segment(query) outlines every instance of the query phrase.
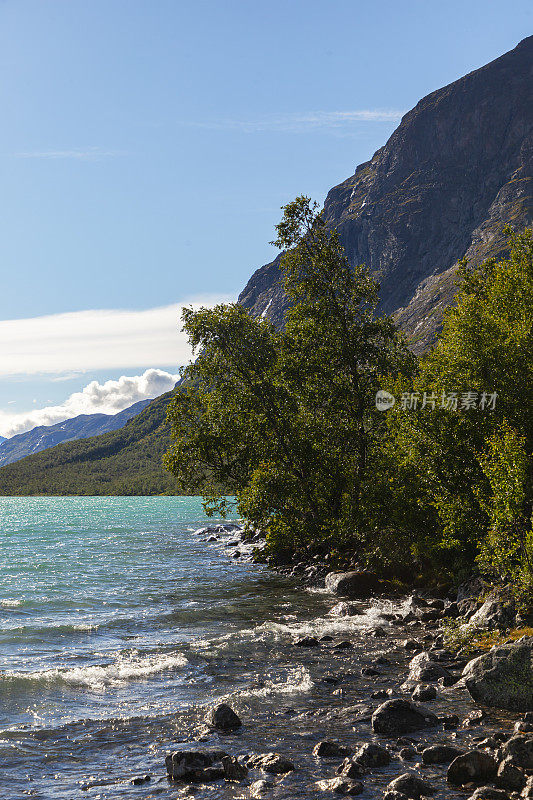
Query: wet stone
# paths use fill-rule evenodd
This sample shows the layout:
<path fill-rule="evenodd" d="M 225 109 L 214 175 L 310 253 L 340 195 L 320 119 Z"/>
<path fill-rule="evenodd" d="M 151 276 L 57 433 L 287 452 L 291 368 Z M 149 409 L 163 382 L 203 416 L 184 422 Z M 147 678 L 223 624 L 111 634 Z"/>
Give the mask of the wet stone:
<path fill-rule="evenodd" d="M 494 758 L 489 754 L 479 750 L 473 750 L 459 756 L 452 761 L 447 772 L 447 779 L 450 784 L 459 786 L 471 783 L 484 783 L 495 779 L 497 770 L 497 764 Z"/>
<path fill-rule="evenodd" d="M 212 708 L 208 713 L 206 719 L 207 724 L 216 729 L 225 732 L 231 732 L 241 727 L 242 723 L 237 714 L 226 704 L 222 703 Z"/>
<path fill-rule="evenodd" d="M 248 776 L 248 769 L 237 760 L 239 759 L 229 756 L 222 757 L 222 765 L 224 773 L 224 777 L 226 781 L 242 781 Z"/>
<path fill-rule="evenodd" d="M 319 646 L 318 638 L 314 637 L 302 637 L 295 640 L 293 645 L 300 647 L 315 647 Z"/>
<path fill-rule="evenodd" d="M 347 795 L 352 796 L 361 794 L 364 788 L 362 783 L 348 778 L 340 777 L 318 781 L 316 785 L 320 790 L 325 791 L 333 792 L 340 795 Z"/>
<path fill-rule="evenodd" d="M 357 750 L 354 757 L 359 763 L 368 768 L 374 768 L 388 765 L 391 760 L 390 752 L 385 748 L 374 743 L 366 743 Z"/>
<path fill-rule="evenodd" d="M 434 794 L 434 789 L 431 784 L 414 773 L 410 772 L 406 772 L 389 783 L 387 787 L 387 792 L 396 791 L 402 793 L 408 798 L 415 800 L 419 800 L 421 797 Z"/>
<path fill-rule="evenodd" d="M 350 758 L 346 758 L 337 769 L 337 774 L 350 778 L 359 778 L 365 774 L 365 769 L 362 764 L 357 761 L 354 757 Z"/>
<path fill-rule="evenodd" d="M 388 736 L 396 736 L 437 725 L 437 717 L 423 706 L 400 699 L 385 701 L 372 715 L 372 729 L 376 733 Z"/>
<path fill-rule="evenodd" d="M 427 702 L 436 699 L 437 695 L 437 691 L 435 687 L 429 684 L 419 684 L 413 691 L 411 696 L 413 700 L 421 702 Z"/>
<path fill-rule="evenodd" d="M 344 757 L 352 754 L 352 748 L 340 744 L 332 740 L 323 740 L 316 745 L 313 750 L 313 756 L 324 758 L 331 757 Z"/>
<path fill-rule="evenodd" d="M 445 745 L 435 745 L 423 749 L 422 754 L 422 759 L 424 764 L 438 764 L 449 763 L 459 756 L 463 754 L 464 751 L 456 747 Z"/>

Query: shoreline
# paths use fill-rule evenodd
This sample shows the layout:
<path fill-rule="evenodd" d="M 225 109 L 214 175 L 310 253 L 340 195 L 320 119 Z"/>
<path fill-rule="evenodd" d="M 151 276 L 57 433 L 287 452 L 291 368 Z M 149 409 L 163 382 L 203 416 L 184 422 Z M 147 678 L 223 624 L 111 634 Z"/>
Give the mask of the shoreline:
<path fill-rule="evenodd" d="M 425 797 L 443 798 L 529 798 L 532 770 L 508 762 L 506 775 L 498 775 L 507 741 L 533 731 L 528 715 L 494 709 L 473 700 L 461 679 L 469 658 L 445 649 L 440 623 L 447 611 L 458 617 L 458 603 L 420 592 L 409 596 L 387 593 L 355 600 L 330 593 L 319 585 L 329 570 L 324 564 L 267 567 L 283 577 L 303 579 L 303 589 L 322 592 L 332 603 L 327 615 L 333 623 L 355 624 L 350 633 L 292 636 L 291 646 L 311 672 L 314 689 L 305 700 L 280 708 L 280 715 L 306 724 L 304 755 L 290 734 L 280 737 L 277 724 L 270 723 L 278 744 L 275 750 L 247 752 L 243 739 L 262 720 L 247 717 L 234 702 L 238 724 L 231 730 L 216 722 L 217 707 L 224 718 L 227 703 L 215 705 L 205 719 L 199 719 L 187 742 L 166 759 L 170 785 L 178 789 L 178 797 L 309 798 L 347 795 L 394 800 Z M 254 548 L 262 546 L 260 536 L 244 539 L 239 525 L 212 525 L 195 532 L 208 543 L 222 547 L 227 558 L 252 560 Z M 418 723 L 411 718 L 413 711 L 421 713 Z M 194 757 L 205 761 L 200 768 Z M 271 740 L 266 730 L 265 745 Z M 484 773 L 477 762 L 484 761 Z"/>

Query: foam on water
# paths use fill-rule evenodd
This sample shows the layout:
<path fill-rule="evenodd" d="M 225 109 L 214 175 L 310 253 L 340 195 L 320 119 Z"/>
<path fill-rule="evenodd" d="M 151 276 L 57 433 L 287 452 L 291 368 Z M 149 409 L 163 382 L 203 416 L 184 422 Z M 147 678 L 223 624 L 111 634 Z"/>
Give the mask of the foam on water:
<path fill-rule="evenodd" d="M 115 686 L 132 681 L 142 680 L 158 673 L 188 665 L 187 659 L 182 654 L 138 657 L 133 654 L 126 656 L 120 655 L 112 664 L 86 666 L 69 669 L 59 668 L 28 673 L 8 671 L 4 673 L 4 680 L 12 680 L 50 683 L 59 681 L 67 684 L 85 686 L 93 690 L 102 690 L 110 686 Z"/>

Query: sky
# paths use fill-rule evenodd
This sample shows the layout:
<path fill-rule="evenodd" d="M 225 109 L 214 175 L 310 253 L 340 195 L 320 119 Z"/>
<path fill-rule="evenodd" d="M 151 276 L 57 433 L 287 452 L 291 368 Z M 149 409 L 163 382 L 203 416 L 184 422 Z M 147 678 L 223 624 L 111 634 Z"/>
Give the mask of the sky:
<path fill-rule="evenodd" d="M 446 0 L 373 0 L 268 0 L 4 0 L 0 4 L 0 101 L 4 122 L 0 132 L 0 435 L 9 436 L 43 418 L 43 409 L 62 408 L 71 416 L 79 401 L 68 400 L 92 384 L 109 390 L 88 391 L 94 411 L 116 407 L 116 381 L 137 377 L 131 396 L 119 390 L 125 404 L 141 390 L 158 392 L 163 384 L 143 378 L 147 370 L 165 371 L 168 385 L 190 354 L 178 321 L 183 304 L 211 304 L 235 299 L 255 269 L 275 257 L 271 241 L 281 206 L 303 192 L 322 202 L 329 188 L 348 177 L 385 142 L 406 112 L 423 96 L 494 59 L 533 32 L 532 0 Z"/>

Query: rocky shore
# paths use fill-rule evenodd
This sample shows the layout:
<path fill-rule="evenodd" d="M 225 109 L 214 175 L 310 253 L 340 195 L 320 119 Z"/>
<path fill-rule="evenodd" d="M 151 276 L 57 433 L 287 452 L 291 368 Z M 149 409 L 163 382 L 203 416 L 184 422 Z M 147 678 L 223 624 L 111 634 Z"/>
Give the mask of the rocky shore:
<path fill-rule="evenodd" d="M 313 690 L 295 700 L 289 694 L 267 720 L 259 708 L 252 716 L 233 702 L 223 702 L 199 712 L 182 741 L 166 755 L 166 781 L 180 797 L 243 798 L 311 798 L 346 795 L 393 800 L 460 797 L 475 800 L 533 798 L 533 637 L 525 635 L 506 642 L 503 634 L 523 622 L 506 597 L 484 596 L 480 578 L 461 587 L 456 597 L 436 597 L 421 591 L 407 596 L 381 591 L 380 579 L 366 572 L 332 573 L 317 562 L 284 569 L 330 598 L 329 619 L 354 622 L 349 635 L 313 634 L 311 620 L 309 635 L 293 636 L 283 645 L 296 654 L 312 677 Z M 252 559 L 254 549 L 262 546 L 260 536 L 245 539 L 239 527 L 231 524 L 202 529 L 196 533 L 231 558 Z M 463 634 L 502 631 L 501 642 L 486 650 L 449 646 L 451 629 Z"/>

